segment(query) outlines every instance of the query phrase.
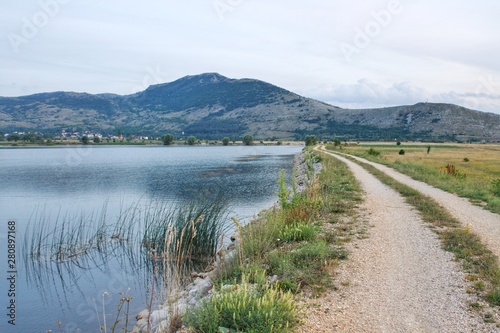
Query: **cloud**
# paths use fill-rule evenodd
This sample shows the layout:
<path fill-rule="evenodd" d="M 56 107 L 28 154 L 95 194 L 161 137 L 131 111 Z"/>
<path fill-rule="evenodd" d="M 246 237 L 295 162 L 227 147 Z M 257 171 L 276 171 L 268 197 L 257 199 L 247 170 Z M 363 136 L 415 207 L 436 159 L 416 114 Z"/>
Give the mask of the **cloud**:
<path fill-rule="evenodd" d="M 375 106 L 382 106 L 397 105 L 426 100 L 428 94 L 424 89 L 413 85 L 408 82 L 396 82 L 389 86 L 384 85 L 370 80 L 366 78 L 364 78 L 357 81 L 355 84 L 338 86 L 331 91 L 331 98 L 336 104 L 366 106 L 370 105 Z"/>
<path fill-rule="evenodd" d="M 477 85 L 476 92 L 461 92 L 451 91 L 440 93 L 432 93 L 423 88 L 408 82 L 397 82 L 387 85 L 364 78 L 359 80 L 354 84 L 337 86 L 329 91 L 328 96 L 323 95 L 317 99 L 325 100 L 334 105 L 347 108 L 364 108 L 383 107 L 401 105 L 409 105 L 421 102 L 446 103 L 456 104 L 473 109 L 487 112 L 500 113 L 500 84 L 494 81 L 485 79 Z"/>
<path fill-rule="evenodd" d="M 125 94 L 161 80 L 172 81 L 185 75 L 216 71 L 226 76 L 236 78 L 247 77 L 263 80 L 303 95 L 345 107 L 373 107 L 408 104 L 424 101 L 443 101 L 500 113 L 500 88 L 486 89 L 480 80 L 481 76 L 500 78 L 500 42 L 498 14 L 500 2 L 493 0 L 475 2 L 443 0 L 438 3 L 430 0 L 409 1 L 398 0 L 404 8 L 387 23 L 350 62 L 346 62 L 339 47 L 340 43 L 353 43 L 357 30 L 372 26 L 376 20 L 373 13 L 386 12 L 391 0 L 363 0 L 352 2 L 313 0 L 306 2 L 299 0 L 193 0 L 189 2 L 150 1 L 145 3 L 129 0 L 89 0 L 85 2 L 62 0 L 27 0 L 0 4 L 0 30 L 5 31 L 0 41 L 0 96 L 15 96 L 46 91 L 66 90 L 96 93 L 108 92 Z M 16 54 L 8 38 L 9 33 L 24 35 L 26 20 L 40 24 L 35 33 L 28 34 Z M 221 18 L 214 3 L 229 5 Z M 52 13 L 44 4 L 58 2 L 60 7 Z M 44 12 L 48 22 L 40 20 Z"/>

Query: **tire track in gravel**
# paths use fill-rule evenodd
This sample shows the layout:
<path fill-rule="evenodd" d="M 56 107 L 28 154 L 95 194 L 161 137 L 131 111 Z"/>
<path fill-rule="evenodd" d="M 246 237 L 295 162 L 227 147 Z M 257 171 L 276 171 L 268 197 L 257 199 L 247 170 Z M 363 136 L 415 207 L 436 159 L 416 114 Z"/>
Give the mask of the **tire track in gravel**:
<path fill-rule="evenodd" d="M 368 239 L 358 241 L 357 246 L 350 249 L 349 259 L 341 265 L 335 279 L 340 282 L 339 289 L 330 292 L 323 307 L 329 314 L 313 313 L 307 320 L 307 325 L 301 332 L 476 332 L 491 332 L 493 326 L 484 323 L 477 313 L 468 311 L 469 295 L 465 292 L 466 284 L 464 277 L 452 255 L 442 250 L 440 242 L 436 235 L 427 228 L 417 212 L 396 192 L 382 183 L 357 164 L 342 157 L 334 155 L 338 159 L 347 164 L 361 184 L 365 192 L 365 201 L 361 207 L 366 213 L 371 226 Z"/>

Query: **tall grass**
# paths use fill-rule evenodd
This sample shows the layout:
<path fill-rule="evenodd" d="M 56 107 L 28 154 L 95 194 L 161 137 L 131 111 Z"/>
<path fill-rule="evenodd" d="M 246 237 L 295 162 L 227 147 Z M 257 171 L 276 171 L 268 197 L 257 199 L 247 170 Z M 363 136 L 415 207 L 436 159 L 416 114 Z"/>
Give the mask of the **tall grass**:
<path fill-rule="evenodd" d="M 214 259 L 222 237 L 229 227 L 229 221 L 226 206 L 222 201 L 218 200 L 213 202 L 196 202 L 174 208 L 169 208 L 162 205 L 148 209 L 145 213 L 143 219 L 144 231 L 142 239 L 142 244 L 145 249 L 155 250 L 159 257 L 169 265 L 175 266 L 186 273 L 194 267 L 190 265 L 197 264 L 207 265 Z"/>
<path fill-rule="evenodd" d="M 108 260 L 117 260 L 125 271 L 133 270 L 149 281 L 150 296 L 146 302 L 152 310 L 153 300 L 161 301 L 190 281 L 190 274 L 193 269 L 205 268 L 215 260 L 217 249 L 230 224 L 225 203 L 218 199 L 210 201 L 187 202 L 177 205 L 170 205 L 160 202 L 149 202 L 144 209 L 143 204 L 135 204 L 121 212 L 115 224 L 108 221 L 105 205 L 100 213 L 83 214 L 76 216 L 58 214 L 54 221 L 44 210 L 37 213 L 28 227 L 23 242 L 22 251 L 28 279 L 37 286 L 43 296 L 48 284 L 53 284 L 55 292 L 65 294 L 73 290 L 82 275 L 91 274 L 92 269 L 107 270 Z M 128 325 L 128 309 L 131 298 L 123 295 L 118 306 L 118 316 L 125 305 L 126 323 Z M 117 317 L 110 328 L 113 333 L 118 327 Z"/>
<path fill-rule="evenodd" d="M 285 292 L 264 282 L 265 271 L 261 270 L 255 275 L 260 275 L 260 284 L 256 285 L 252 283 L 247 275 L 243 275 L 241 281 L 231 287 L 215 292 L 211 299 L 205 302 L 198 308 L 188 312 L 185 318 L 186 324 L 198 332 L 213 333 L 228 332 L 283 333 L 290 332 L 291 328 L 298 322 L 297 311 L 293 296 L 290 292 Z"/>

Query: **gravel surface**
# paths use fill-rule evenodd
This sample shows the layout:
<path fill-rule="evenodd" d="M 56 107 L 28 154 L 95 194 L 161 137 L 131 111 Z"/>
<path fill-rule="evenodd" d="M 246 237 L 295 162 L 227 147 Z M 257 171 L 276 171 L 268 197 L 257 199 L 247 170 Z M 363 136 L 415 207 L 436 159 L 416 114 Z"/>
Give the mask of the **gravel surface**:
<path fill-rule="evenodd" d="M 308 316 L 300 332 L 498 332 L 500 329 L 493 324 L 486 324 L 477 312 L 470 311 L 468 305 L 473 300 L 471 295 L 466 293 L 467 284 L 461 271 L 451 254 L 442 250 L 440 242 L 435 234 L 427 228 L 417 212 L 396 192 L 385 185 L 358 165 L 344 158 L 335 156 L 348 165 L 362 185 L 365 192 L 365 201 L 361 208 L 365 218 L 370 222 L 369 238 L 351 243 L 349 259 L 341 264 L 336 273 L 335 280 L 336 290 L 332 290 L 325 296 L 309 304 Z"/>

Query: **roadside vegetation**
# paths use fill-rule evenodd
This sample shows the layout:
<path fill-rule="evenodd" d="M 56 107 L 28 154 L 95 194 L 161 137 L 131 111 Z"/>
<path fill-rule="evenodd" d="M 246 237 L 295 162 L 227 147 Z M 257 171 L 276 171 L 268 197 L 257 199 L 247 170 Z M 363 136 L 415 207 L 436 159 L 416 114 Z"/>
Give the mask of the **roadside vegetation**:
<path fill-rule="evenodd" d="M 495 213 L 500 214 L 500 145 L 496 144 L 407 144 L 403 142 L 398 145 L 394 143 L 379 144 L 371 143 L 341 146 L 342 151 L 351 154 L 365 158 L 372 161 L 387 165 L 415 179 L 460 196 L 468 198 L 474 203 L 483 207 Z M 334 145 L 327 148 L 335 149 Z M 401 150 L 404 150 L 404 154 L 400 154 Z"/>
<path fill-rule="evenodd" d="M 300 322 L 300 309 L 296 304 L 299 297 L 304 294 L 317 296 L 331 286 L 332 282 L 329 273 L 338 261 L 348 258 L 343 245 L 354 237 L 361 237 L 365 231 L 357 224 L 354 208 L 362 201 L 359 185 L 343 163 L 325 155 L 320 158 L 307 151 L 310 186 L 305 192 L 296 193 L 296 185 L 287 185 L 283 172 L 280 176 L 278 195 L 279 206 L 265 212 L 256 220 L 243 227 L 235 220 L 239 233 L 239 243 L 236 255 L 223 266 L 215 282 L 214 295 L 197 308 L 190 309 L 184 317 L 185 324 L 195 332 L 291 332 Z M 324 170 L 315 177 L 311 168 L 316 159 L 320 159 Z"/>
<path fill-rule="evenodd" d="M 479 237 L 471 231 L 469 227 L 463 226 L 435 201 L 431 198 L 422 194 L 414 189 L 395 180 L 381 171 L 370 165 L 351 158 L 355 163 L 357 163 L 375 176 L 385 184 L 391 187 L 401 194 L 405 198 L 407 202 L 413 206 L 420 212 L 422 219 L 430 225 L 431 229 L 437 233 L 441 240 L 445 250 L 453 253 L 456 259 L 461 263 L 467 279 L 472 282 L 472 287 L 467 292 L 478 294 L 492 306 L 500 306 L 500 269 L 498 258 L 484 245 Z M 474 303 L 469 305 L 473 308 L 484 308 L 480 303 Z M 484 315 L 484 320 L 488 320 L 488 311 Z"/>

